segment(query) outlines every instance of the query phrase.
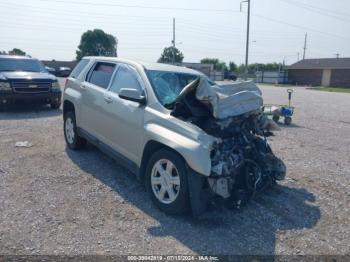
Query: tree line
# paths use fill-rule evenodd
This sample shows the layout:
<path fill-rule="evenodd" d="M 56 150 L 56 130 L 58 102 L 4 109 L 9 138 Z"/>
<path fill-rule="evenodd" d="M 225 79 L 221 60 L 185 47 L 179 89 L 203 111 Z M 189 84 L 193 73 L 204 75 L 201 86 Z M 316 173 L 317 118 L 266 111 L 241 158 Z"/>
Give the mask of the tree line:
<path fill-rule="evenodd" d="M 100 29 L 96 29 L 92 30 L 88 30 L 82 34 L 80 42 L 76 51 L 76 60 L 81 60 L 85 56 L 117 56 L 117 46 L 118 42 L 115 36 L 107 33 Z M 223 61 L 217 58 L 202 58 L 199 63 L 208 64 L 213 64 L 214 70 L 221 71 L 229 71 L 234 73 L 241 74 L 245 72 L 245 65 L 241 64 L 237 65 L 235 62 L 231 61 L 227 64 Z M 182 63 L 185 55 L 177 48 L 173 46 L 169 46 L 164 48 L 158 60 L 161 63 Z M 275 71 L 282 68 L 282 63 L 265 63 L 267 64 L 258 63 L 248 64 L 248 70 L 251 74 L 257 71 Z M 21 55 L 26 55 L 26 53 L 20 49 L 16 48 L 7 52 L 5 51 L 0 51 L 0 54 Z"/>
<path fill-rule="evenodd" d="M 18 48 L 13 48 L 12 50 L 8 51 L 0 51 L 0 55 L 14 55 L 23 56 L 27 55 L 26 52 L 25 52 Z"/>

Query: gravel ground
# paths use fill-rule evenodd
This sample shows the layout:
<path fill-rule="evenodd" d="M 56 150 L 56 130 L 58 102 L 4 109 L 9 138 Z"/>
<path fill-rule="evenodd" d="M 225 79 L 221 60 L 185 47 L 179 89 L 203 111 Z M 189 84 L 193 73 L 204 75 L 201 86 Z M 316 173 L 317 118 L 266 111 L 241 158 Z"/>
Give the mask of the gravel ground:
<path fill-rule="evenodd" d="M 350 165 L 350 94 L 330 93 L 295 88 L 293 101 L 297 109 L 291 127 L 281 126 L 282 130 L 269 140 L 276 154 L 284 160 L 288 168 L 287 179 L 273 190 L 265 193 L 242 209 L 233 211 L 220 207 L 212 207 L 198 221 L 188 217 L 170 217 L 160 212 L 153 206 L 146 193 L 135 177 L 110 158 L 91 146 L 80 152 L 69 151 L 65 145 L 62 128 L 62 112 L 44 107 L 27 107 L 11 108 L 0 115 L 0 254 L 193 254 L 349 254 L 350 248 L 350 193 L 349 189 Z M 265 103 L 286 103 L 286 88 L 262 86 Z M 33 145 L 29 148 L 16 148 L 14 142 L 27 140 Z"/>

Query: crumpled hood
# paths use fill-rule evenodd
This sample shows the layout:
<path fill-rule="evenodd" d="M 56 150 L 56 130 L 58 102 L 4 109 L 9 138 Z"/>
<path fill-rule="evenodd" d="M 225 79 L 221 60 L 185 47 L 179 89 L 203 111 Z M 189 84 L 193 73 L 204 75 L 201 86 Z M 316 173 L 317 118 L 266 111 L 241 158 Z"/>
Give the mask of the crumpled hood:
<path fill-rule="evenodd" d="M 251 81 L 234 83 L 229 85 L 218 86 L 218 85 L 211 86 L 205 78 L 201 78 L 198 85 L 196 89 L 196 98 L 203 103 L 210 107 L 212 111 L 214 117 L 218 119 L 223 119 L 240 115 L 253 111 L 260 110 L 263 105 L 263 102 L 261 90 Z"/>
<path fill-rule="evenodd" d="M 48 73 L 44 72 L 28 72 L 20 71 L 12 72 L 8 72 L 4 71 L 6 72 L 0 72 L 0 79 L 5 80 L 10 80 L 29 79 L 45 79 L 55 81 L 57 78 L 54 76 Z"/>

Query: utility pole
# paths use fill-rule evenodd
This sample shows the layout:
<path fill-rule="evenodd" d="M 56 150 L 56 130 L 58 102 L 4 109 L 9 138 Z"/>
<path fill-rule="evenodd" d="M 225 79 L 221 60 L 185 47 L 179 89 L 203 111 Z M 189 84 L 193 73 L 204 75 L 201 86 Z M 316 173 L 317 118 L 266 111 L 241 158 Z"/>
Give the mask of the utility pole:
<path fill-rule="evenodd" d="M 307 47 L 307 33 L 305 33 L 304 47 L 303 50 L 303 61 L 305 59 L 305 55 Z"/>
<path fill-rule="evenodd" d="M 335 54 L 336 58 L 339 58 L 340 55 L 341 54 L 337 53 Z"/>
<path fill-rule="evenodd" d="M 249 47 L 249 37 L 250 19 L 250 0 L 244 0 L 246 1 L 242 1 L 241 4 L 244 2 L 247 2 L 248 6 L 247 17 L 247 24 L 246 41 L 246 48 L 245 65 L 245 71 L 244 80 L 247 80 L 248 70 L 248 65 Z"/>
<path fill-rule="evenodd" d="M 173 38 L 172 42 L 173 50 L 173 65 L 175 62 L 175 47 L 176 49 L 175 42 L 175 18 L 173 18 Z"/>
<path fill-rule="evenodd" d="M 298 51 L 297 53 L 297 61 L 299 61 L 300 57 L 300 53 Z"/>

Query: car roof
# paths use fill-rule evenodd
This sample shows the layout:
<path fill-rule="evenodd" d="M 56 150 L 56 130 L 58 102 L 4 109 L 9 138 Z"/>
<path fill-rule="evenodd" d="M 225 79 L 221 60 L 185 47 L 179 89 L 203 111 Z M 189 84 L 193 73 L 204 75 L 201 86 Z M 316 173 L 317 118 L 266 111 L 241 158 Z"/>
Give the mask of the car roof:
<path fill-rule="evenodd" d="M 161 63 L 153 63 L 138 61 L 128 59 L 112 57 L 92 56 L 88 57 L 83 57 L 89 59 L 108 61 L 115 62 L 123 62 L 133 64 L 137 64 L 141 66 L 147 70 L 154 70 L 165 71 L 174 72 L 185 73 L 189 74 L 202 75 L 202 73 L 200 72 L 186 67 L 167 64 Z"/>
<path fill-rule="evenodd" d="M 37 59 L 26 56 L 12 55 L 0 55 L 0 58 L 4 58 L 17 59 L 29 59 L 27 60 L 33 59 L 31 60 L 35 59 L 35 60 Z"/>

